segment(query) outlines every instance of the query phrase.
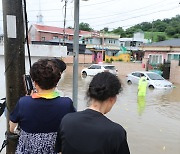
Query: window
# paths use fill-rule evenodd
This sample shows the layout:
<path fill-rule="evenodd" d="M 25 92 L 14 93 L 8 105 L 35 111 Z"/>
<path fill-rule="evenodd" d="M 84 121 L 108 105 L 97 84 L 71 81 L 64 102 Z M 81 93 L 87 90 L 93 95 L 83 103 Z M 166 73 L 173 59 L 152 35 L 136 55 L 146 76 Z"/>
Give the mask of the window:
<path fill-rule="evenodd" d="M 159 63 L 162 63 L 162 55 L 159 55 Z"/>
<path fill-rule="evenodd" d="M 89 39 L 90 44 L 92 44 L 92 39 Z"/>
<path fill-rule="evenodd" d="M 168 54 L 168 59 L 166 59 L 170 62 L 172 58 L 171 59 L 171 54 Z"/>
<path fill-rule="evenodd" d="M 93 65 L 88 68 L 90 69 L 95 69 L 96 67 L 97 66 Z"/>
<path fill-rule="evenodd" d="M 130 46 L 135 47 L 136 45 L 136 41 L 131 41 L 130 44 Z"/>
<path fill-rule="evenodd" d="M 152 80 L 163 80 L 162 76 L 158 75 L 160 74 L 152 73 L 147 73 L 147 76 Z"/>
<path fill-rule="evenodd" d="M 101 69 L 101 66 L 98 65 L 97 64 L 95 69 Z"/>
<path fill-rule="evenodd" d="M 174 55 L 174 60 L 179 60 L 179 55 Z"/>
<path fill-rule="evenodd" d="M 105 69 L 115 70 L 115 66 L 104 66 Z"/>
<path fill-rule="evenodd" d="M 99 65 L 92 65 L 88 68 L 91 69 L 101 69 L 101 66 Z"/>
<path fill-rule="evenodd" d="M 45 41 L 45 37 L 41 37 L 41 41 Z"/>
<path fill-rule="evenodd" d="M 139 77 L 140 77 L 140 73 L 136 72 L 131 74 L 134 76 Z"/>
<path fill-rule="evenodd" d="M 57 39 L 59 37 L 57 36 L 53 36 L 53 39 Z"/>
<path fill-rule="evenodd" d="M 109 44 L 115 44 L 116 42 L 117 41 L 113 39 L 109 39 Z"/>
<path fill-rule="evenodd" d="M 180 54 L 175 54 L 177 53 L 173 54 L 168 54 L 168 61 L 175 60 L 179 60 L 180 58 Z"/>
<path fill-rule="evenodd" d="M 150 64 L 161 64 L 162 62 L 162 55 L 159 55 L 155 54 L 153 55 L 149 55 L 149 60 Z"/>

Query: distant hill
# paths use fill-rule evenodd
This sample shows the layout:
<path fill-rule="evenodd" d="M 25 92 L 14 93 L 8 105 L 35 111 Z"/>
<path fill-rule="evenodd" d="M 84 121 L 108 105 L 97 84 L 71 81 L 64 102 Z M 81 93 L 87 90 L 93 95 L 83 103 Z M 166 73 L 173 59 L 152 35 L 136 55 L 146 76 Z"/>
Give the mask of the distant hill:
<path fill-rule="evenodd" d="M 120 35 L 122 36 L 120 37 L 132 37 L 135 32 L 141 31 L 145 32 L 145 38 L 148 39 L 152 39 L 153 37 L 153 42 L 161 41 L 166 40 L 172 38 L 180 38 L 180 15 L 176 15 L 176 16 L 170 19 L 165 19 L 161 20 L 159 19 L 155 21 L 151 22 L 143 22 L 139 24 L 133 26 L 125 30 L 121 27 L 116 28 L 109 32 L 111 32 Z M 105 28 L 104 29 L 107 33 L 107 28 Z"/>

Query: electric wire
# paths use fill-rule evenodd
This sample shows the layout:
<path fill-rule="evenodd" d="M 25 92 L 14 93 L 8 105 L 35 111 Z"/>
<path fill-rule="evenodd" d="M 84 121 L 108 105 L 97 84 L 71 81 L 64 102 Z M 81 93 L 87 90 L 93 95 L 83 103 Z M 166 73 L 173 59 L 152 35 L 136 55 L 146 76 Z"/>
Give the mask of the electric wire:
<path fill-rule="evenodd" d="M 122 15 L 126 14 L 129 13 L 127 14 L 137 11 L 151 7 L 155 5 L 158 6 L 157 4 L 163 3 L 162 2 L 161 0 L 160 2 L 152 4 L 153 5 L 146 6 L 142 8 L 135 9 L 131 11 L 121 12 L 123 13 L 117 13 L 109 15 L 96 17 L 88 18 L 87 17 L 83 19 L 79 19 L 81 20 L 85 20 L 94 19 L 103 18 L 107 17 L 106 18 L 111 16 Z M 53 21 L 45 21 L 48 22 L 62 22 L 64 21 L 59 21 L 55 20 L 57 21 L 53 20 L 55 21 L 51 20 Z M 70 22 L 68 21 L 73 21 L 73 18 L 72 20 L 68 20 L 68 19 L 65 21 Z"/>
<path fill-rule="evenodd" d="M 143 11 L 143 9 L 150 8 L 151 6 L 154 6 L 155 4 L 152 5 L 146 6 L 142 8 L 139 8 L 139 9 L 130 10 L 131 11 L 121 12 L 121 13 L 110 14 L 112 15 L 98 16 L 98 17 L 85 18 L 80 20 L 98 19 L 98 18 L 105 18 L 105 17 L 117 16 L 118 15 L 130 14 L 137 11 L 142 10 Z M 151 10 L 154 10 L 154 8 L 150 10 L 151 11 Z M 163 1 L 159 2 L 160 3 Z M 158 4 L 157 2 L 156 4 Z M 161 7 L 163 7 L 161 6 Z M 171 2 L 172 3 L 172 2 Z M 158 6 L 158 5 L 157 5 Z M 168 5 L 169 6 L 169 5 Z M 149 10 L 148 10 L 149 11 Z"/>
<path fill-rule="evenodd" d="M 128 18 L 120 20 L 113 21 L 104 23 L 102 24 L 97 24 L 92 26 L 99 26 L 107 24 L 110 24 L 122 21 L 126 21 L 132 19 L 138 18 L 143 16 L 147 16 L 153 14 L 161 12 L 169 11 L 173 9 L 177 9 L 179 7 L 175 6 L 177 7 L 174 7 L 170 9 L 166 9 L 153 12 L 149 13 L 136 16 L 135 16 Z"/>
<path fill-rule="evenodd" d="M 167 11 L 170 11 L 174 9 L 177 9 L 179 7 L 175 7 L 171 8 L 160 10 L 145 14 L 143 14 L 131 17 L 120 20 L 109 22 L 105 22 L 107 23 L 92 25 L 95 26 L 99 26 L 107 24 L 110 24 L 122 21 L 127 21 L 128 20 L 137 18 L 150 15 L 153 14 Z M 57 21 L 45 21 L 48 22 L 62 22 L 64 21 L 59 21 L 55 20 Z M 121 26 L 124 27 L 129 27 L 125 25 L 126 26 Z M 66 20 L 69 21 L 71 20 Z M 82 22 L 82 19 L 81 20 Z"/>
<path fill-rule="evenodd" d="M 28 32 L 28 22 L 27 15 L 26 4 L 26 0 L 24 0 L 24 9 L 25 23 L 25 29 L 26 39 L 25 37 L 26 41 L 28 54 L 29 64 L 30 69 L 31 67 L 31 58 L 29 45 Z"/>
<path fill-rule="evenodd" d="M 115 0 L 108 0 L 110 1 L 106 1 L 102 3 L 102 2 L 88 5 L 82 5 L 82 7 L 86 7 L 94 5 L 98 5 L 111 2 L 113 1 L 117 1 Z M 45 10 L 40 10 L 42 11 L 58 11 L 63 9 L 43 9 Z M 39 10 L 30 10 L 27 12 L 32 12 L 39 11 Z M 67 7 L 67 9 L 72 9 L 74 7 Z"/>
<path fill-rule="evenodd" d="M 146 14 L 138 15 L 138 17 L 143 16 L 154 14 L 154 13 L 166 11 L 178 8 L 179 7 L 174 7 L 172 8 L 168 8 L 165 10 L 160 10 L 153 12 L 148 13 Z M 108 17 L 116 15 L 121 15 L 121 13 L 118 14 L 110 15 L 98 17 L 88 18 L 84 19 L 80 19 L 80 20 L 84 20 L 95 19 L 99 18 Z M 48 20 L 44 22 L 65 22 L 63 21 L 53 20 L 49 21 Z M 132 18 L 133 18 L 135 17 L 132 17 L 125 19 L 119 21 L 123 21 L 128 20 Z M 68 21 L 74 21 L 72 20 L 65 20 Z M 32 20 L 31 22 L 33 22 Z"/>

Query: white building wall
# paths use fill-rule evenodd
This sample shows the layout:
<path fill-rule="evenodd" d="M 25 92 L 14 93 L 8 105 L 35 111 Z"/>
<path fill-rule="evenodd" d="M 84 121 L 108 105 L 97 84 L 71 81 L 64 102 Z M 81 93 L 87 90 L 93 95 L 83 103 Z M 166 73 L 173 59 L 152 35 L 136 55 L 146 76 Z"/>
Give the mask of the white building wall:
<path fill-rule="evenodd" d="M 100 39 L 98 38 L 92 38 L 92 44 L 95 44 L 100 45 L 101 43 Z"/>
<path fill-rule="evenodd" d="M 144 38 L 144 33 L 142 32 L 136 32 L 138 33 L 134 33 L 133 38 L 139 40 L 143 40 Z"/>
<path fill-rule="evenodd" d="M 120 42 L 119 39 L 111 39 L 107 38 L 104 40 L 104 44 L 107 45 L 120 46 Z"/>
<path fill-rule="evenodd" d="M 67 55 L 67 47 L 58 46 L 42 45 L 34 45 L 30 44 L 31 62 L 32 64 L 38 60 L 38 59 L 45 58 L 62 57 L 66 57 Z M 2 90 L 0 92 L 0 98 L 5 97 L 5 70 L 4 53 L 4 48 L 3 44 L 0 44 L 0 77 L 0 86 Z M 26 73 L 29 73 L 29 62 L 27 49 L 25 47 L 25 65 Z"/>

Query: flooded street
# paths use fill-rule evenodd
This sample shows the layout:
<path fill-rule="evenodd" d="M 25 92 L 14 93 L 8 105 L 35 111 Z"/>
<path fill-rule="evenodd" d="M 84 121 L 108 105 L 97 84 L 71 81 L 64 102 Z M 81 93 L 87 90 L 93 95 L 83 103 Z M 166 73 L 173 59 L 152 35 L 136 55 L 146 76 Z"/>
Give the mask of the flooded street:
<path fill-rule="evenodd" d="M 146 99 L 137 101 L 137 85 L 127 85 L 126 82 L 125 77 L 121 75 L 119 70 L 119 77 L 123 84 L 123 91 L 118 97 L 117 103 L 115 104 L 113 108 L 107 116 L 114 121 L 122 125 L 126 129 L 128 136 L 128 140 L 130 148 L 132 154 L 180 154 L 180 92 L 180 85 L 175 85 L 176 87 L 171 90 L 149 90 L 148 88 Z M 78 110 L 82 110 L 86 107 L 87 101 L 83 98 L 85 98 L 85 93 L 89 82 L 91 81 L 92 77 L 88 77 L 84 79 L 79 76 L 79 89 L 78 106 Z M 64 95 L 72 96 L 72 76 L 70 72 L 72 72 L 72 68 L 68 68 L 61 81 L 59 87 L 64 93 Z"/>
<path fill-rule="evenodd" d="M 175 85 L 176 87 L 171 90 L 149 90 L 148 88 L 146 99 L 137 99 L 137 85 L 127 85 L 124 76 L 121 75 L 119 70 L 119 77 L 123 84 L 123 91 L 118 97 L 117 101 L 112 110 L 107 115 L 107 117 L 120 124 L 126 129 L 127 133 L 130 150 L 132 154 L 180 154 L 180 85 Z M 72 66 L 69 66 L 66 71 L 63 75 L 58 87 L 63 93 L 62 95 L 68 96 L 72 98 Z M 85 98 L 85 93 L 88 85 L 92 78 L 93 77 L 89 77 L 82 79 L 79 74 L 78 105 L 78 110 L 82 110 L 86 108 L 87 101 Z M 5 116 L 3 115 L 0 119 L 0 143 L 1 145 L 4 138 L 4 132 L 6 129 L 6 125 Z M 79 73 L 82 68 L 84 66 L 79 66 Z"/>

